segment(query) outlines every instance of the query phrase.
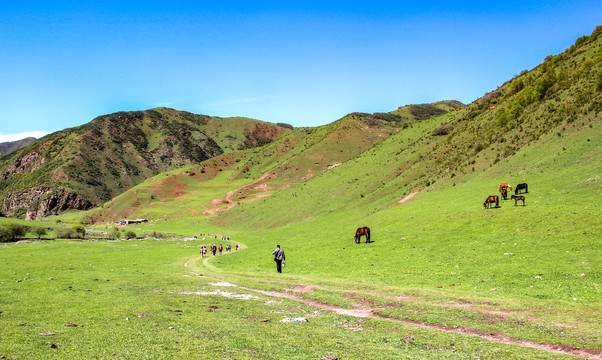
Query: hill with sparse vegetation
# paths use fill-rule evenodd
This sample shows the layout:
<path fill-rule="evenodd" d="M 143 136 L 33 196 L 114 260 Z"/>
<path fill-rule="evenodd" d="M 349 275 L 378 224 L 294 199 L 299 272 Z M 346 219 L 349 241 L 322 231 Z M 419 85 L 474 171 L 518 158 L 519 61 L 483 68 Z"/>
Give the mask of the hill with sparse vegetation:
<path fill-rule="evenodd" d="M 2 213 L 6 216 L 33 219 L 72 210 L 86 210 L 99 205 L 146 179 L 161 172 L 200 162 L 222 154 L 264 145 L 278 138 L 291 129 L 273 124 L 245 118 L 218 118 L 165 108 L 159 108 L 150 110 L 131 112 L 122 112 L 101 116 L 84 125 L 54 133 L 37 140 L 20 150 L 0 157 L 0 194 Z"/>

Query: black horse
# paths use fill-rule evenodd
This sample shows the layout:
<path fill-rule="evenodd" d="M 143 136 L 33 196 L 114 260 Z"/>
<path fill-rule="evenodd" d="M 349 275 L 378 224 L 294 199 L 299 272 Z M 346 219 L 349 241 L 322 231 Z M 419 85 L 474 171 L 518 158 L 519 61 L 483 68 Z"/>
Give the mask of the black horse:
<path fill-rule="evenodd" d="M 527 192 L 528 194 L 528 187 L 527 183 L 522 183 L 517 185 L 515 190 L 515 194 L 519 194 L 520 193 L 519 190 L 524 190 L 526 194 Z"/>
<path fill-rule="evenodd" d="M 361 236 L 366 236 L 366 243 L 369 243 L 370 241 L 370 229 L 367 227 L 357 228 L 356 233 L 354 239 L 356 244 L 359 244 L 360 242 Z"/>

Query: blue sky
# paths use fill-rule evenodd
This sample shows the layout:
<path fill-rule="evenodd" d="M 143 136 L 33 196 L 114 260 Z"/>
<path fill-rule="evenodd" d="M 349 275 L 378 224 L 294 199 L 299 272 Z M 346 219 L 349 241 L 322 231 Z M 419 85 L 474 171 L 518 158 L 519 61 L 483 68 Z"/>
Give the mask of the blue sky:
<path fill-rule="evenodd" d="M 508 2 L 458 1 L 454 2 L 322 1 L 126 1 L 117 1 L 56 1 L 0 2 L 0 142 L 20 138 L 29 133 L 42 134 L 84 124 L 97 116 L 118 111 L 141 110 L 162 106 L 203 114 L 221 116 L 245 116 L 271 122 L 283 122 L 298 126 L 316 126 L 330 123 L 351 112 L 387 112 L 407 104 L 453 99 L 468 103 L 497 87 L 523 70 L 535 67 L 548 55 L 563 52 L 580 36 L 591 34 L 602 18 L 602 1 L 556 1 Z"/>

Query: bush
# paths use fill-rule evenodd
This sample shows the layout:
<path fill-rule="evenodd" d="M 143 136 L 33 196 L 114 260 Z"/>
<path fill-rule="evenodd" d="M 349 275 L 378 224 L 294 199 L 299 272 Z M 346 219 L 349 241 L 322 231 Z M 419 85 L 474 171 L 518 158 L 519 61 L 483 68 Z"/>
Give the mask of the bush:
<path fill-rule="evenodd" d="M 121 235 L 120 229 L 116 228 L 113 228 L 112 232 L 111 233 L 112 238 L 116 240 L 117 239 L 119 239 Z"/>
<path fill-rule="evenodd" d="M 84 225 L 80 224 L 76 224 L 71 227 L 71 229 L 75 237 L 84 238 L 86 233 L 86 231 Z"/>
<path fill-rule="evenodd" d="M 0 241 L 5 242 L 11 241 L 15 241 L 19 239 L 24 237 L 30 227 L 20 224 L 10 223 L 0 227 Z"/>
<path fill-rule="evenodd" d="M 452 126 L 446 123 L 441 125 L 434 130 L 434 135 L 438 136 L 447 135 L 452 132 Z"/>
<path fill-rule="evenodd" d="M 5 226 L 1 226 L 0 229 L 0 242 L 6 242 L 10 241 L 10 234 L 8 230 Z"/>
<path fill-rule="evenodd" d="M 60 229 L 55 229 L 55 232 L 56 238 L 67 239 L 69 239 L 74 238 L 74 234 L 72 229 L 62 228 L 58 228 Z"/>
<path fill-rule="evenodd" d="M 151 234 L 152 237 L 157 238 L 164 238 L 166 237 L 165 234 L 159 232 L 153 231 Z"/>
<path fill-rule="evenodd" d="M 136 238 L 136 233 L 132 231 L 126 231 L 124 235 L 126 239 L 131 239 Z"/>
<path fill-rule="evenodd" d="M 37 235 L 38 239 L 41 239 L 41 237 L 47 234 L 47 229 L 43 227 L 35 227 L 32 232 L 36 235 Z"/>

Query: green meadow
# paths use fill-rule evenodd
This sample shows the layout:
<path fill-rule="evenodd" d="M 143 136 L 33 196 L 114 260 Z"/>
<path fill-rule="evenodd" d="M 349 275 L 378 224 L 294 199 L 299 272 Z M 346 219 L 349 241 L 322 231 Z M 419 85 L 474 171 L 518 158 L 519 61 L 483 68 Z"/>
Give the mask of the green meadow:
<path fill-rule="evenodd" d="M 600 280 L 601 272 L 600 161 L 600 122 L 589 129 L 577 129 L 561 136 L 549 133 L 545 147 L 529 146 L 475 176 L 451 178 L 421 190 L 403 204 L 374 202 L 368 209 L 359 195 L 357 204 L 332 212 L 325 211 L 297 222 L 287 219 L 295 214 L 295 196 L 285 190 L 214 216 L 181 215 L 187 196 L 153 205 L 158 214 L 179 214 L 161 221 L 127 226 L 141 239 L 111 240 L 101 232 L 111 230 L 105 224 L 89 228 L 85 239 L 55 240 L 51 229 L 45 239 L 2 244 L 0 279 L 0 357 L 20 359 L 57 358 L 95 358 L 318 359 L 329 355 L 341 359 L 380 358 L 403 359 L 452 359 L 573 358 L 567 355 L 484 339 L 461 333 L 496 334 L 513 338 L 599 356 L 602 342 Z M 357 175 L 363 161 L 378 161 L 396 139 L 392 139 L 355 161 L 336 168 L 303 185 L 303 191 L 315 196 L 336 183 Z M 500 182 L 529 183 L 525 206 L 503 199 L 499 208 L 483 210 L 485 196 L 496 193 Z M 222 181 L 229 176 L 224 170 L 213 180 L 214 190 L 198 197 L 200 203 L 242 184 Z M 200 259 L 200 245 L 241 244 L 240 250 Z M 285 249 L 287 259 L 283 274 L 276 274 L 271 252 L 278 243 Z M 53 228 L 66 226 L 87 215 L 73 214 L 36 223 Z M 353 235 L 359 225 L 372 228 L 372 243 L 354 244 Z M 364 318 L 330 311 L 326 305 L 350 311 L 368 309 L 377 316 Z M 340 207 L 348 200 L 334 196 L 324 200 L 312 197 L 321 207 Z M 303 301 L 272 296 L 255 290 L 293 294 Z M 285 320 L 297 318 L 307 318 L 303 324 Z M 164 234 L 164 238 L 149 238 L 153 232 Z M 424 328 L 415 324 L 429 324 L 442 329 Z M 247 214 L 249 222 L 239 221 L 241 214 Z M 221 235 L 231 236 L 231 241 L 221 241 Z M 226 286 L 223 280 L 242 287 Z"/>

